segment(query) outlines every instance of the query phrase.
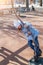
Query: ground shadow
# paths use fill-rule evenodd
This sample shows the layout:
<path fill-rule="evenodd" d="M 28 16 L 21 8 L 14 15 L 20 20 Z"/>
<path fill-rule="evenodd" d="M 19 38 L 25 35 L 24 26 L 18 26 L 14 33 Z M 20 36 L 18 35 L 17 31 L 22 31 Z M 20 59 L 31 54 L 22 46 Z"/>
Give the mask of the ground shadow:
<path fill-rule="evenodd" d="M 29 13 L 29 15 L 39 16 L 39 17 L 43 16 L 43 13 L 38 12 L 34 11 L 36 12 Z"/>
<path fill-rule="evenodd" d="M 34 61 L 34 59 L 33 57 L 30 61 L 29 59 L 29 65 L 43 65 L 43 58 L 41 56 L 37 62 Z"/>
<path fill-rule="evenodd" d="M 0 30 L 4 32 L 4 34 L 5 34 L 13 38 L 13 39 L 16 38 L 24 38 L 22 39 L 26 40 L 25 37 L 24 37 L 22 32 L 17 33 L 19 32 L 18 31 L 15 27 L 10 25 L 6 25 L 6 27 L 0 26 Z M 15 35 L 16 35 L 16 36 L 15 37 Z"/>
<path fill-rule="evenodd" d="M 43 35 L 43 27 L 37 26 L 39 25 L 35 25 L 33 26 L 37 28 L 35 29 L 38 29 L 40 33 L 40 35 Z"/>
<path fill-rule="evenodd" d="M 10 60 L 19 63 L 20 65 L 27 65 L 26 63 L 28 63 L 28 60 L 19 55 L 20 52 L 21 52 L 28 47 L 27 45 L 24 46 L 16 51 L 14 52 L 11 51 L 3 47 L 1 47 L 1 49 L 0 49 L 0 55 L 1 57 L 5 58 L 0 62 L 0 65 L 7 65 L 9 63 Z M 23 63 L 22 61 L 24 61 Z M 16 63 L 15 65 L 17 65 Z M 22 61 L 19 61 L 22 60 Z M 10 53 L 8 54 L 8 53 Z M 18 59 L 18 58 L 20 58 Z M 21 59 L 19 60 L 19 59 Z M 26 63 L 25 62 L 26 62 Z"/>
<path fill-rule="evenodd" d="M 26 18 L 26 16 L 24 15 L 20 15 L 21 18 Z"/>

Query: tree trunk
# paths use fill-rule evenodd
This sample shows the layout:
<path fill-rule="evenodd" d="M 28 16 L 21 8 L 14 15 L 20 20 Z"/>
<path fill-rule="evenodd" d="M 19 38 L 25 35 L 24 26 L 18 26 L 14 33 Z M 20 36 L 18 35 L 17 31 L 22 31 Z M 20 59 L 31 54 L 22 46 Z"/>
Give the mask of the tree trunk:
<path fill-rule="evenodd" d="M 12 9 L 13 7 L 14 9 L 14 5 L 13 0 L 11 0 Z"/>
<path fill-rule="evenodd" d="M 29 9 L 29 2 L 30 1 L 26 0 L 26 6 L 27 12 Z"/>
<path fill-rule="evenodd" d="M 40 6 L 42 6 L 42 0 L 40 0 Z"/>
<path fill-rule="evenodd" d="M 14 13 L 14 0 L 11 0 L 11 4 L 12 8 L 11 13 Z"/>
<path fill-rule="evenodd" d="M 35 5 L 35 0 L 33 0 L 33 1 Z"/>

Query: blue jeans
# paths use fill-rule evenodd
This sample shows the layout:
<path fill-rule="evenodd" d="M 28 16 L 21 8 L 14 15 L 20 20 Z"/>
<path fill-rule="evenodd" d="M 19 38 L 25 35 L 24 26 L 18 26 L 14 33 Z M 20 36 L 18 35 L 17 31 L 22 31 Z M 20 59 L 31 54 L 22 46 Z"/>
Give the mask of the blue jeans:
<path fill-rule="evenodd" d="M 31 49 L 33 49 L 37 56 L 39 53 L 39 45 L 38 38 L 37 36 L 34 40 L 34 44 L 33 46 L 33 41 L 32 40 L 28 41 L 28 44 Z"/>

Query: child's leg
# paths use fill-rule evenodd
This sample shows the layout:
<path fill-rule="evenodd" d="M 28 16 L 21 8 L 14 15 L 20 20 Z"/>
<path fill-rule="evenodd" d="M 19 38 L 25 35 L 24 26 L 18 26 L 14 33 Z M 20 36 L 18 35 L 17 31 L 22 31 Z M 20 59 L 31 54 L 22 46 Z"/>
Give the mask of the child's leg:
<path fill-rule="evenodd" d="M 28 44 L 30 48 L 34 50 L 34 45 L 31 43 L 34 41 L 31 40 L 27 42 L 29 43 Z"/>
<path fill-rule="evenodd" d="M 35 46 L 39 48 L 39 43 L 38 38 L 37 36 L 34 40 Z"/>
<path fill-rule="evenodd" d="M 41 56 L 41 51 L 39 46 L 38 37 L 36 37 L 34 41 L 35 47 L 36 56 Z"/>

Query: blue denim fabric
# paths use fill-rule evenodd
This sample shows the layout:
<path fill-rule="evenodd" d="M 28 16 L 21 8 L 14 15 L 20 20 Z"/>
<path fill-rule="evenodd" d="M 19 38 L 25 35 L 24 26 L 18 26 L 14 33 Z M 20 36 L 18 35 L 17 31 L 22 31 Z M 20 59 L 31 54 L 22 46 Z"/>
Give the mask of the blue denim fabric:
<path fill-rule="evenodd" d="M 22 28 L 22 31 L 25 34 L 26 38 L 29 41 L 29 40 L 34 40 L 39 35 L 39 31 L 35 28 L 28 22 L 28 28 L 25 27 L 23 26 Z M 32 34 L 31 35 L 28 35 L 28 32 L 31 32 Z M 26 23 L 25 25 L 27 25 Z M 27 22 L 26 22 L 27 23 Z"/>
<path fill-rule="evenodd" d="M 32 40 L 28 41 L 28 44 L 31 49 L 33 49 L 37 56 L 39 55 L 39 46 L 38 37 L 36 37 L 34 41 L 34 46 Z"/>

